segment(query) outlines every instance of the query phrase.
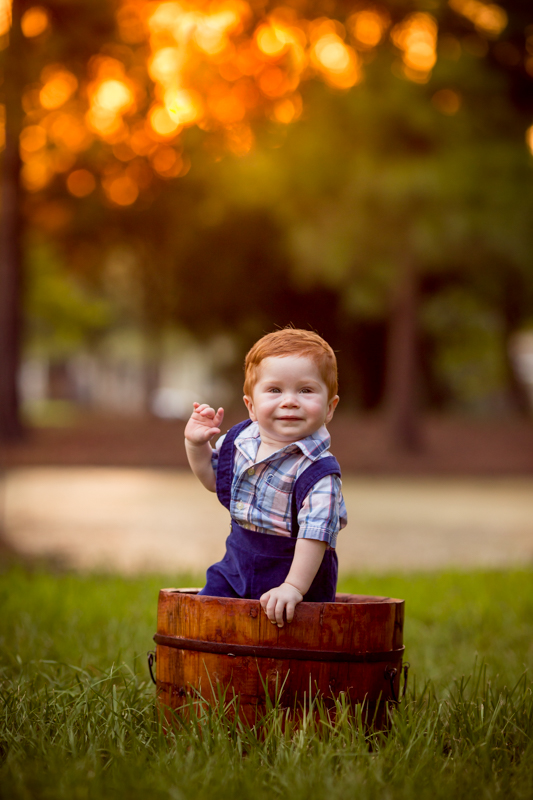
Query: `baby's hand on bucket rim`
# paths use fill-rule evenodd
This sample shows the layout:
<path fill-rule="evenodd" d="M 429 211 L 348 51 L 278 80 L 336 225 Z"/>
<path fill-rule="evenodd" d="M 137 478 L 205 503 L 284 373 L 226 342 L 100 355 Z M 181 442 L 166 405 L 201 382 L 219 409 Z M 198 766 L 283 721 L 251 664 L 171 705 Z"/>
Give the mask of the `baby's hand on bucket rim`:
<path fill-rule="evenodd" d="M 263 594 L 260 598 L 260 603 L 267 616 L 271 623 L 276 624 L 280 628 L 284 626 L 284 611 L 288 623 L 292 622 L 296 605 L 303 601 L 303 595 L 296 587 L 286 582 L 274 588 Z"/>
<path fill-rule="evenodd" d="M 220 428 L 224 415 L 224 410 L 220 407 L 217 412 L 207 404 L 202 404 L 195 402 L 193 405 L 193 412 L 190 417 L 185 428 L 185 439 L 193 445 L 201 445 L 206 443 L 215 435 L 220 434 Z"/>

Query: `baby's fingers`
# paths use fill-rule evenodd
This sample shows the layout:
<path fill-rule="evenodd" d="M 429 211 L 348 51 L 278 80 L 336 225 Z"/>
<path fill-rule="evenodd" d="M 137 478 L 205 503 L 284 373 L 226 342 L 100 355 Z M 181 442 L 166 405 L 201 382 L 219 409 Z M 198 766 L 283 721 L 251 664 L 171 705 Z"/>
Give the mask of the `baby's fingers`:
<path fill-rule="evenodd" d="M 207 404 L 203 404 L 193 403 L 193 418 L 196 422 L 209 425 L 217 429 L 221 422 L 224 414 L 223 409 L 219 409 L 217 412 Z M 213 432 L 219 432 L 218 430 Z"/>
<path fill-rule="evenodd" d="M 208 404 L 200 404 L 194 401 L 193 406 L 193 416 L 197 415 L 203 418 L 204 411 L 208 409 L 210 409 L 209 408 Z"/>
<path fill-rule="evenodd" d="M 286 605 L 285 601 L 281 599 L 278 599 L 275 606 L 275 621 L 278 627 L 284 627 L 284 613 Z"/>
<path fill-rule="evenodd" d="M 275 610 L 276 604 L 276 597 L 272 595 L 272 589 L 260 596 L 260 602 L 261 606 L 267 617 L 272 624 L 276 624 Z"/>
<path fill-rule="evenodd" d="M 295 610 L 297 603 L 293 601 L 288 601 L 285 610 L 286 615 L 286 619 L 288 623 L 291 623 L 294 617 Z"/>
<path fill-rule="evenodd" d="M 278 594 L 275 590 L 270 596 L 265 609 L 269 621 L 273 624 L 277 624 L 278 627 L 283 627 L 284 622 L 283 618 L 285 606 L 285 602 Z"/>
<path fill-rule="evenodd" d="M 214 409 L 206 404 L 203 404 L 203 406 L 199 408 L 197 412 L 205 419 L 210 419 L 210 420 L 215 418 L 215 413 Z"/>
<path fill-rule="evenodd" d="M 270 598 L 270 591 L 269 591 L 265 593 L 260 597 L 260 604 L 262 609 L 266 614 L 268 602 Z"/>
<path fill-rule="evenodd" d="M 213 420 L 213 424 L 219 428 L 223 420 L 224 414 L 224 410 L 221 406 L 221 408 L 219 408 L 214 416 Z"/>

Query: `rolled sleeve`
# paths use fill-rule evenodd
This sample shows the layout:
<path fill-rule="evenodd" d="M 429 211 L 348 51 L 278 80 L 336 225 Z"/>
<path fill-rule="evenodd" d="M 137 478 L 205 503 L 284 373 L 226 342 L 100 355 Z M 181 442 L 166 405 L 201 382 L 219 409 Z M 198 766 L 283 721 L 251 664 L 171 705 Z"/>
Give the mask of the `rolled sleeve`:
<path fill-rule="evenodd" d="M 318 481 L 307 496 L 298 515 L 299 530 L 298 538 L 312 539 L 325 542 L 332 547 L 336 546 L 337 535 L 340 529 L 346 526 L 347 522 L 346 511 L 341 489 L 342 485 L 338 475 L 329 475 Z"/>

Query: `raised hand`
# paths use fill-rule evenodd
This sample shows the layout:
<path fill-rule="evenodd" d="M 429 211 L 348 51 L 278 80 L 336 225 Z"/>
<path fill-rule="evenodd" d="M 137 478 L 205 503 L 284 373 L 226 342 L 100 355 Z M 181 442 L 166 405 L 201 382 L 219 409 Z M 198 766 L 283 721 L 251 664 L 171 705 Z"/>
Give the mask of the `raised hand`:
<path fill-rule="evenodd" d="M 224 410 L 220 407 L 217 412 L 207 404 L 200 404 L 196 402 L 193 405 L 193 412 L 187 423 L 185 430 L 185 439 L 193 445 L 201 445 L 207 443 L 214 436 L 221 433 L 220 426 L 224 416 Z"/>

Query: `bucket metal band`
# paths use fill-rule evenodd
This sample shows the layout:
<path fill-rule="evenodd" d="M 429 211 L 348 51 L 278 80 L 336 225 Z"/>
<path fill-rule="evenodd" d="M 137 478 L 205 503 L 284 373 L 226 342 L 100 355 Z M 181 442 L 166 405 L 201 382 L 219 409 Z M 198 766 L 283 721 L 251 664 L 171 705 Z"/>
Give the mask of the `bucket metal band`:
<path fill-rule="evenodd" d="M 308 649 L 304 649 L 260 646 L 215 642 L 161 634 L 156 633 L 153 638 L 156 644 L 177 649 L 239 657 L 269 658 L 283 660 L 321 661 L 334 662 L 375 663 L 387 663 L 401 661 L 405 649 L 404 645 L 397 649 L 380 652 L 354 652 Z"/>

